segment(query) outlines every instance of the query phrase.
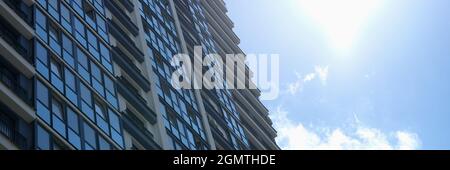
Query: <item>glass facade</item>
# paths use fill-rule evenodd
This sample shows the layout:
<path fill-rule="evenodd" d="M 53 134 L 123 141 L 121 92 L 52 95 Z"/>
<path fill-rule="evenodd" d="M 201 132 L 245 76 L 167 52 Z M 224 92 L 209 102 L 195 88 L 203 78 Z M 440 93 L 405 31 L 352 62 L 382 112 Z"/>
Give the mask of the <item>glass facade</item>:
<path fill-rule="evenodd" d="M 110 55 L 109 39 L 106 30 L 107 30 L 104 17 L 105 9 L 102 1 L 85 1 L 73 0 L 69 1 L 39 0 L 35 10 L 35 27 L 37 35 L 35 42 L 35 61 L 36 69 L 39 75 L 36 81 L 36 114 L 50 127 L 57 132 L 60 137 L 68 141 L 74 148 L 87 150 L 112 148 L 113 144 L 120 149 L 124 147 L 124 143 L 118 111 L 118 100 L 115 87 L 112 63 Z"/>
<path fill-rule="evenodd" d="M 238 111 L 232 91 L 219 89 L 201 90 L 176 89 L 171 84 L 172 73 L 178 68 L 169 62 L 175 54 L 186 53 L 193 57 L 193 46 L 201 46 L 204 54 L 217 53 L 221 48 L 212 35 L 207 11 L 204 5 L 205 1 L 195 0 L 138 0 L 134 1 L 110 0 L 37 0 L 28 5 L 23 1 L 13 1 L 7 0 L 7 4 L 17 13 L 17 19 L 25 20 L 23 27 L 30 27 L 34 32 L 28 35 L 15 24 L 11 24 L 0 13 L 0 38 L 9 45 L 8 49 L 17 52 L 17 56 L 2 51 L 0 55 L 0 84 L 16 95 L 8 99 L 0 98 L 0 133 L 8 137 L 21 149 L 59 150 L 64 149 L 88 150 L 157 149 L 192 150 L 227 149 L 252 149 L 247 131 L 242 125 L 242 115 Z M 227 147 L 215 147 L 219 138 L 226 143 Z M 222 73 L 216 72 L 218 80 L 222 80 Z M 218 124 L 211 125 L 211 119 L 217 120 Z M 206 69 L 219 62 L 215 60 Z M 25 59 L 23 64 L 17 57 Z M 220 10 L 224 10 L 219 7 L 211 6 Z M 217 129 L 221 132 L 218 136 Z"/>
<path fill-rule="evenodd" d="M 233 146 L 233 149 L 249 149 L 248 139 L 247 138 L 240 123 L 239 114 L 236 109 L 234 101 L 233 101 L 231 92 L 228 90 L 213 88 L 215 89 L 209 90 L 205 89 L 204 91 L 209 91 L 206 95 L 212 95 L 209 97 L 220 100 L 216 103 L 219 107 L 218 111 L 221 116 L 221 119 L 225 120 L 227 126 L 221 128 L 226 129 L 227 137 L 225 137 L 229 143 Z M 183 24 L 192 25 L 193 29 L 185 29 L 184 32 L 188 32 L 192 35 L 194 35 L 190 41 L 189 47 L 194 46 L 201 46 L 202 48 L 203 54 L 217 54 L 216 44 L 212 38 L 200 0 L 188 0 L 184 1 L 176 1 L 186 10 L 181 10 L 183 15 L 188 17 L 190 20 Z M 215 72 L 215 79 L 223 82 L 223 86 L 226 87 L 226 83 L 221 72 Z M 214 64 L 218 64 L 222 63 L 211 57 L 212 61 L 210 65 L 203 69 L 209 69 Z M 195 54 L 191 53 L 192 57 Z"/>
<path fill-rule="evenodd" d="M 144 28 L 146 34 L 145 39 L 147 41 L 148 49 L 152 62 L 152 68 L 159 79 L 154 81 L 156 85 L 159 102 L 161 109 L 159 112 L 163 115 L 164 123 L 168 136 L 168 140 L 172 145 L 171 149 L 181 149 L 204 150 L 209 149 L 203 125 L 196 98 L 192 90 L 176 90 L 170 85 L 172 73 L 176 69 L 169 63 L 174 54 L 181 53 L 179 42 L 176 31 L 173 17 L 169 5 L 168 1 L 140 0 L 140 11 Z"/>

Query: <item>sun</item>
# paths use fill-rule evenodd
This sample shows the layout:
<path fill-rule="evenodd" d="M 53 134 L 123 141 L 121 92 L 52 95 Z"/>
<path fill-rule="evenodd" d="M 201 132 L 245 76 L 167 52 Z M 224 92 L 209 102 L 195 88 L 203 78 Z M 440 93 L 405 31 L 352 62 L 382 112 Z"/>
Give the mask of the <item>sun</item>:
<path fill-rule="evenodd" d="M 372 14 L 379 8 L 383 0 L 296 0 L 296 5 L 315 22 L 319 25 L 326 35 L 333 47 L 340 51 L 347 51 L 351 49 L 355 41 L 358 37 L 361 28 L 366 24 L 369 17 Z"/>

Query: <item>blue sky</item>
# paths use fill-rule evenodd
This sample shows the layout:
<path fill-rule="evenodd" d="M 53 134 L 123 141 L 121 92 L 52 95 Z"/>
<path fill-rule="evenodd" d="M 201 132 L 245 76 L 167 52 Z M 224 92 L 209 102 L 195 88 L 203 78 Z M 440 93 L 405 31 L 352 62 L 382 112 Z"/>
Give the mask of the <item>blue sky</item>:
<path fill-rule="evenodd" d="M 353 0 L 342 0 L 344 5 L 339 5 L 326 3 L 302 5 L 299 0 L 225 0 L 229 10 L 229 14 L 235 24 L 235 31 L 241 39 L 241 48 L 247 53 L 274 53 L 280 55 L 280 68 L 281 94 L 276 100 L 264 101 L 269 110 L 279 134 L 277 141 L 283 149 L 450 149 L 450 102 L 450 9 L 450 1 L 442 0 L 379 0 L 380 3 L 367 5 L 371 0 L 367 0 L 355 5 L 346 5 L 344 1 L 357 2 Z M 328 12 L 319 11 L 326 8 Z"/>

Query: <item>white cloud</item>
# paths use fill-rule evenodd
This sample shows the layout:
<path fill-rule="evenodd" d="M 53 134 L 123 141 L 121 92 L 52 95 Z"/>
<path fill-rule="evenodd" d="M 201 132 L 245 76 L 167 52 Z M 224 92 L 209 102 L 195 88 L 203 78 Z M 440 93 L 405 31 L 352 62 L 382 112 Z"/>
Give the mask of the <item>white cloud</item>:
<path fill-rule="evenodd" d="M 301 87 L 303 83 L 301 80 L 301 76 L 300 74 L 296 72 L 297 80 L 293 83 L 289 83 L 288 86 L 288 92 L 293 95 L 297 94 L 300 90 L 301 92 L 301 88 L 303 87 Z"/>
<path fill-rule="evenodd" d="M 326 67 L 316 66 L 315 69 L 316 70 L 312 73 L 306 74 L 306 76 L 302 76 L 298 73 L 297 72 L 295 73 L 297 77 L 296 81 L 288 84 L 288 90 L 287 90 L 290 94 L 294 95 L 303 90 L 303 86 L 307 83 L 312 81 L 318 77 L 319 77 L 320 81 L 321 79 L 322 85 L 326 85 L 326 84 L 328 77 L 329 68 L 327 65 Z"/>
<path fill-rule="evenodd" d="M 315 73 L 311 73 L 307 75 L 306 75 L 304 79 L 303 80 L 304 83 L 311 81 L 315 79 L 316 75 Z"/>
<path fill-rule="evenodd" d="M 328 78 L 328 74 L 329 66 L 324 67 L 316 66 L 315 69 L 315 71 L 318 75 L 323 85 L 327 85 L 326 84 Z"/>
<path fill-rule="evenodd" d="M 278 132 L 278 136 L 276 140 L 282 149 L 305 150 L 317 149 L 319 150 L 323 149 L 338 150 L 344 149 L 349 150 L 355 149 L 359 150 L 363 150 L 367 149 L 372 150 L 412 149 L 418 149 L 420 146 L 420 140 L 417 134 L 404 131 L 398 131 L 386 134 L 379 129 L 366 127 L 360 123 L 354 122 L 354 130 L 346 132 L 339 128 L 334 129 L 321 127 L 306 127 L 301 123 L 294 122 L 288 119 L 288 112 L 285 111 L 279 106 L 276 111 L 271 113 L 271 117 L 274 122 L 274 126 Z M 315 129 L 326 129 L 324 130 L 313 130 Z"/>
<path fill-rule="evenodd" d="M 396 133 L 396 137 L 397 137 L 399 141 L 399 145 L 398 149 L 405 150 L 409 150 L 417 148 L 420 146 L 420 142 L 419 138 L 417 134 L 413 134 L 406 132 L 400 131 Z"/>

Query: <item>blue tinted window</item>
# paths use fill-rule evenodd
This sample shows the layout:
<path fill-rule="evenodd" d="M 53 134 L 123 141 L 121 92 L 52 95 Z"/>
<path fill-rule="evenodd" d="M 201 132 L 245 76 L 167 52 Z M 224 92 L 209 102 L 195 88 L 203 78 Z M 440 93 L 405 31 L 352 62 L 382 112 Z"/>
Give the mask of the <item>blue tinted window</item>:
<path fill-rule="evenodd" d="M 74 24 L 75 28 L 78 32 L 84 36 L 85 28 L 81 21 L 77 18 L 74 18 Z"/>
<path fill-rule="evenodd" d="M 103 43 L 99 43 L 100 48 L 100 52 L 102 56 L 104 56 L 107 60 L 108 61 L 109 61 L 109 57 L 110 55 L 109 50 Z"/>
<path fill-rule="evenodd" d="M 53 119 L 53 124 L 52 126 L 58 133 L 59 134 L 65 138 L 66 136 L 66 127 L 62 119 L 54 115 L 52 121 Z"/>
<path fill-rule="evenodd" d="M 62 105 L 60 101 L 56 99 L 53 99 L 52 102 L 52 113 L 57 116 L 61 119 L 65 118 L 63 116 L 64 112 L 63 114 L 63 109 Z"/>
<path fill-rule="evenodd" d="M 77 89 L 76 88 L 76 79 L 73 73 L 67 69 L 65 69 L 65 74 L 66 92 L 66 96 L 69 100 L 71 102 L 76 105 L 78 104 L 78 101 L 76 93 Z"/>
<path fill-rule="evenodd" d="M 107 90 L 113 93 L 114 93 L 114 83 L 108 76 L 104 76 L 104 83 Z"/>
<path fill-rule="evenodd" d="M 95 132 L 88 124 L 84 123 L 83 130 L 84 128 L 84 139 L 86 143 L 93 147 L 97 146 L 96 145 L 96 136 Z"/>
<path fill-rule="evenodd" d="M 111 148 L 110 144 L 104 139 L 101 137 L 99 137 L 99 149 L 102 150 L 110 150 Z"/>
<path fill-rule="evenodd" d="M 73 56 L 73 42 L 64 34 L 62 34 L 62 45 L 64 50 L 63 51 L 63 57 L 66 62 L 73 68 L 75 68 L 75 62 Z"/>
<path fill-rule="evenodd" d="M 120 123 L 118 115 L 116 114 L 111 110 L 109 110 L 109 118 L 111 126 L 117 130 L 120 130 Z"/>
<path fill-rule="evenodd" d="M 105 20 L 101 19 L 103 18 L 97 17 L 97 24 L 100 29 L 106 31 L 106 24 Z"/>
<path fill-rule="evenodd" d="M 60 64 L 55 61 L 56 60 L 51 60 L 51 73 L 52 71 L 51 77 L 51 81 L 52 85 L 56 88 L 61 92 L 63 93 L 64 91 L 64 86 L 62 80 L 61 81 L 62 75 L 61 68 Z"/>
<path fill-rule="evenodd" d="M 66 96 L 69 100 L 69 101 L 75 105 L 78 105 L 78 101 L 77 94 L 73 91 L 69 89 L 67 89 L 66 92 Z"/>
<path fill-rule="evenodd" d="M 78 68 L 78 72 L 82 77 L 84 79 L 89 82 L 90 82 L 90 76 L 88 71 L 89 67 L 89 62 L 86 56 L 81 50 L 77 48 L 77 52 L 79 65 Z"/>
<path fill-rule="evenodd" d="M 101 105 L 99 101 L 95 100 L 94 106 L 95 110 L 95 111 L 101 118 L 106 119 L 106 112 L 105 108 L 102 104 Z"/>
<path fill-rule="evenodd" d="M 54 39 L 55 41 L 59 42 L 59 35 L 60 35 L 59 31 L 55 25 L 51 24 L 50 24 L 48 28 L 49 28 L 48 30 L 50 37 Z"/>
<path fill-rule="evenodd" d="M 59 2 L 58 4 L 58 2 L 60 1 L 56 0 L 48 0 L 48 5 L 53 8 L 58 9 Z"/>
<path fill-rule="evenodd" d="M 68 133 L 68 137 L 69 141 L 75 148 L 80 149 L 81 149 L 81 140 L 78 134 L 77 134 L 73 131 L 69 129 Z"/>
<path fill-rule="evenodd" d="M 71 15 L 69 11 L 65 5 L 61 4 L 60 9 L 61 17 L 62 15 L 61 23 L 65 29 L 69 31 L 71 34 L 72 32 L 71 19 Z"/>
<path fill-rule="evenodd" d="M 79 118 L 78 116 L 72 109 L 68 108 L 67 111 L 67 121 L 68 125 L 74 132 L 79 133 Z"/>
<path fill-rule="evenodd" d="M 47 50 L 41 43 L 37 42 L 35 47 L 36 49 L 36 57 L 42 62 L 46 65 L 48 60 L 48 55 Z"/>
<path fill-rule="evenodd" d="M 83 13 L 84 13 L 82 9 L 82 4 L 83 6 L 82 0 L 72 0 L 73 4 L 74 9 L 75 7 L 76 12 L 82 16 L 84 16 Z"/>
<path fill-rule="evenodd" d="M 45 150 L 49 150 L 50 148 L 50 136 L 48 132 L 40 126 L 38 125 L 36 130 L 37 146 L 40 149 Z"/>
<path fill-rule="evenodd" d="M 36 109 L 37 115 L 47 123 L 49 124 L 51 123 L 50 120 L 51 120 L 50 115 L 48 108 L 41 103 L 42 102 L 37 102 L 36 105 Z"/>
<path fill-rule="evenodd" d="M 36 24 L 36 31 L 39 37 L 46 42 L 47 42 L 47 32 L 46 30 L 47 20 L 46 18 L 40 10 L 35 10 Z"/>
<path fill-rule="evenodd" d="M 94 79 L 93 78 L 92 85 L 97 92 L 102 96 L 104 97 L 105 96 L 104 91 L 104 89 L 101 83 Z"/>
<path fill-rule="evenodd" d="M 84 46 L 86 47 L 85 32 L 85 28 L 83 24 L 82 24 L 80 20 L 78 20 L 75 16 L 74 18 L 74 24 L 76 32 L 75 35 L 76 40 Z"/>
<path fill-rule="evenodd" d="M 51 61 L 51 72 L 54 74 L 59 78 L 63 77 L 62 76 L 61 67 L 60 63 L 56 62 L 58 61 L 52 60 Z"/>
<path fill-rule="evenodd" d="M 58 21 L 59 19 L 59 14 L 58 10 L 59 2 L 58 0 L 48 0 L 49 4 L 48 2 L 49 6 L 48 11 L 53 18 Z"/>
<path fill-rule="evenodd" d="M 94 113 L 90 105 L 86 104 L 87 103 L 83 101 L 81 104 L 81 107 L 82 111 L 90 120 L 95 121 Z"/>
<path fill-rule="evenodd" d="M 123 138 L 120 134 L 120 133 L 115 130 L 112 130 L 111 133 L 112 139 L 118 144 L 123 147 Z"/>
<path fill-rule="evenodd" d="M 79 64 L 85 68 L 89 68 L 88 62 L 89 64 L 89 62 L 86 56 L 82 51 L 81 49 L 77 48 L 77 56 L 79 57 L 77 57 Z"/>
<path fill-rule="evenodd" d="M 81 97 L 87 104 L 92 105 L 92 96 L 91 91 L 83 84 L 85 83 L 80 83 L 80 89 Z"/>
<path fill-rule="evenodd" d="M 101 72 L 99 68 L 96 64 L 91 64 L 91 73 L 94 78 L 100 81 L 101 80 L 102 80 L 101 76 Z"/>
<path fill-rule="evenodd" d="M 65 5 L 61 4 L 60 9 L 61 16 L 66 20 L 70 22 L 70 18 L 71 18 L 70 12 Z"/>
<path fill-rule="evenodd" d="M 46 0 L 37 0 L 38 3 L 45 8 L 47 5 L 45 4 L 47 4 Z"/>
<path fill-rule="evenodd" d="M 93 45 L 94 48 L 97 48 L 97 40 L 96 36 L 90 31 L 87 31 L 87 34 L 88 42 Z"/>
<path fill-rule="evenodd" d="M 74 75 L 70 70 L 66 69 L 65 70 L 65 82 L 68 87 L 72 90 L 76 90 L 76 80 Z"/>
<path fill-rule="evenodd" d="M 106 95 L 107 101 L 117 109 L 118 109 L 117 98 L 109 92 L 107 92 Z"/>
<path fill-rule="evenodd" d="M 49 106 L 49 95 L 48 88 L 39 81 L 37 81 L 36 86 L 36 90 L 37 96 L 36 96 L 39 101 L 47 107 Z"/>
<path fill-rule="evenodd" d="M 73 44 L 71 40 L 64 34 L 62 34 L 62 42 L 64 50 L 68 52 L 68 53 L 72 55 L 73 53 Z"/>
<path fill-rule="evenodd" d="M 36 16 L 35 14 L 36 19 L 35 19 L 37 24 L 39 24 L 41 26 L 45 27 L 46 25 L 47 20 L 45 16 L 40 10 L 36 10 Z"/>
<path fill-rule="evenodd" d="M 97 124 L 100 129 L 105 133 L 109 135 L 109 127 L 106 121 L 102 118 L 98 116 L 97 117 Z"/>

